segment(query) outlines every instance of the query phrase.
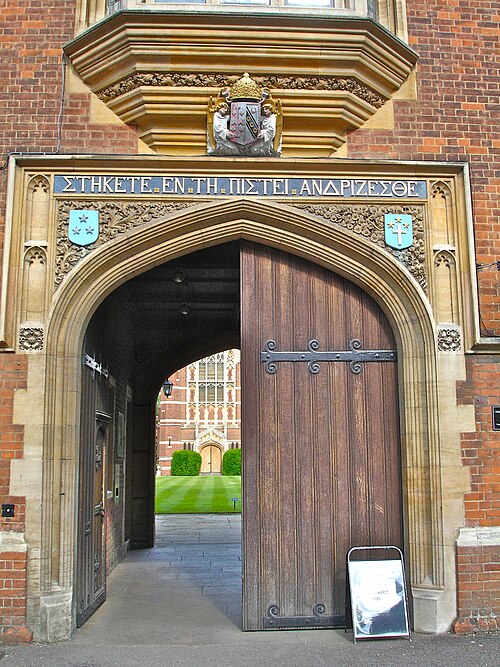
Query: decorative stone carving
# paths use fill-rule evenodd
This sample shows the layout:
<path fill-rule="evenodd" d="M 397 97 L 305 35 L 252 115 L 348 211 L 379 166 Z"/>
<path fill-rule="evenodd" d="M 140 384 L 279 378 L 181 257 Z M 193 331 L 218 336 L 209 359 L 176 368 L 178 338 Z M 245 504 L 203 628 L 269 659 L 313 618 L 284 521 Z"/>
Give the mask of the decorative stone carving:
<path fill-rule="evenodd" d="M 26 351 L 39 351 L 43 350 L 44 335 L 44 331 L 42 327 L 21 327 L 19 335 L 19 349 Z"/>
<path fill-rule="evenodd" d="M 224 74 L 204 73 L 139 73 L 130 75 L 118 82 L 103 89 L 97 93 L 98 98 L 106 103 L 124 94 L 143 86 L 172 87 L 189 87 L 218 88 L 234 84 L 239 77 L 228 77 Z M 378 109 L 388 100 L 353 77 L 342 78 L 331 76 L 305 76 L 301 77 L 285 76 L 257 76 L 253 79 L 262 87 L 284 90 L 343 91 L 349 92 Z"/>
<path fill-rule="evenodd" d="M 444 325 L 439 327 L 437 333 L 437 340 L 438 350 L 442 352 L 456 352 L 460 351 L 462 347 L 461 340 L 461 331 L 459 327 L 454 325 Z"/>
<path fill-rule="evenodd" d="M 444 322 L 453 322 L 460 321 L 459 307 L 460 307 L 458 294 L 456 249 L 451 245 L 448 244 L 444 245 L 435 245 L 433 249 L 434 257 L 434 268 L 432 284 L 433 288 L 431 298 L 435 315 L 437 321 Z"/>
<path fill-rule="evenodd" d="M 24 258 L 22 276 L 22 287 L 19 293 L 21 297 L 20 306 L 20 322 L 45 322 L 47 297 L 46 293 L 47 261 L 47 249 L 42 241 L 38 242 L 28 242 L 24 243 Z"/>
<path fill-rule="evenodd" d="M 417 54 L 405 43 L 373 21 L 340 12 L 337 16 L 296 16 L 285 10 L 272 20 L 266 11 L 251 11 L 244 13 L 224 13 L 224 21 L 200 7 L 200 11 L 191 12 L 188 20 L 184 11 L 172 10 L 162 18 L 155 12 L 118 12 L 85 33 L 78 34 L 65 48 L 65 54 L 82 80 L 123 122 L 136 125 L 139 138 L 158 154 L 197 156 L 206 144 L 206 125 L 203 111 L 210 97 L 229 84 L 227 74 L 240 74 L 245 70 L 253 73 L 258 84 L 269 88 L 282 102 L 287 125 L 283 140 L 283 156 L 328 157 L 344 144 L 348 133 L 359 128 L 400 89 L 417 62 Z M 207 65 L 207 44 L 210 52 Z"/>
<path fill-rule="evenodd" d="M 194 205 L 198 202 L 156 202 L 144 203 L 120 201 L 110 202 L 102 202 L 75 200 L 61 201 L 59 207 L 55 276 L 55 286 L 59 285 L 66 274 L 82 259 L 102 244 L 131 229 L 166 216 L 171 213 Z M 100 234 L 96 242 L 84 247 L 76 246 L 68 240 L 69 210 L 93 209 L 100 211 Z"/>
<path fill-rule="evenodd" d="M 430 189 L 431 193 L 431 199 L 443 199 L 445 200 L 451 197 L 451 193 L 448 185 L 442 181 L 437 181 L 433 183 Z"/>
<path fill-rule="evenodd" d="M 115 202 L 103 202 L 72 200 L 60 202 L 56 259 L 55 286 L 59 285 L 66 274 L 84 257 L 105 242 L 114 238 L 119 234 L 177 211 L 195 205 L 199 202 L 163 202 L 143 203 L 119 201 Z M 427 289 L 427 278 L 425 266 L 425 257 L 422 206 L 401 206 L 397 208 L 391 206 L 319 204 L 290 204 L 295 207 L 307 211 L 332 223 L 361 236 L 389 252 L 410 271 L 425 292 Z M 69 241 L 67 235 L 70 210 L 82 208 L 100 210 L 101 224 L 101 232 L 98 240 L 89 246 L 81 247 L 76 246 Z M 399 250 L 388 247 L 384 240 L 384 214 L 397 212 L 412 215 L 414 227 L 414 242 L 410 248 Z"/>
<path fill-rule="evenodd" d="M 383 248 L 390 253 L 409 270 L 425 292 L 427 292 L 427 278 L 425 264 L 425 252 L 423 222 L 423 208 L 419 206 L 402 206 L 398 207 L 365 205 L 296 204 L 292 205 L 296 207 L 323 218 L 332 223 L 348 230 Z M 384 214 L 397 212 L 412 215 L 414 240 L 412 246 L 403 250 L 393 249 L 385 244 L 384 235 Z"/>
<path fill-rule="evenodd" d="M 31 241 L 36 242 L 45 241 L 48 236 L 51 188 L 49 179 L 45 176 L 40 174 L 36 174 L 31 177 L 28 184 L 26 192 L 26 232 L 24 238 Z"/>
<path fill-rule="evenodd" d="M 456 261 L 454 256 L 454 252 L 445 249 L 441 249 L 435 253 L 434 260 L 434 264 L 436 267 L 443 266 L 449 268 L 455 267 Z"/>
<path fill-rule="evenodd" d="M 215 101 L 210 97 L 207 113 L 207 151 L 208 155 L 276 157 L 281 156 L 281 142 L 283 122 L 283 114 L 280 100 L 274 100 L 268 89 L 260 86 L 246 73 L 229 89 L 221 90 L 220 95 Z"/>
<path fill-rule="evenodd" d="M 50 184 L 48 180 L 45 176 L 41 175 L 37 175 L 32 177 L 29 183 L 28 188 L 28 192 L 35 192 L 40 191 L 44 193 L 50 193 Z"/>
<path fill-rule="evenodd" d="M 35 246 L 28 249 L 25 255 L 25 262 L 31 266 L 36 265 L 46 266 L 46 254 L 45 250 L 37 246 Z"/>

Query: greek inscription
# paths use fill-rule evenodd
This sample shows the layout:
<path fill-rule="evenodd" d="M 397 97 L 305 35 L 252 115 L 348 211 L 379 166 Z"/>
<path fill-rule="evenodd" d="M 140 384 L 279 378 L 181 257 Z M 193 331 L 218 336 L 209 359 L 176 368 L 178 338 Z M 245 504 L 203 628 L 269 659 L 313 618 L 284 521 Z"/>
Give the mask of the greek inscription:
<path fill-rule="evenodd" d="M 116 194 L 143 195 L 157 195 L 232 196 L 282 196 L 298 198 L 313 197 L 323 197 L 347 199 L 362 198 L 424 199 L 427 195 L 426 181 L 410 180 L 353 179 L 330 179 L 294 177 L 290 178 L 213 177 L 181 176 L 158 176 L 154 175 L 142 176 L 64 176 L 56 175 L 55 180 L 55 194 L 105 195 Z"/>

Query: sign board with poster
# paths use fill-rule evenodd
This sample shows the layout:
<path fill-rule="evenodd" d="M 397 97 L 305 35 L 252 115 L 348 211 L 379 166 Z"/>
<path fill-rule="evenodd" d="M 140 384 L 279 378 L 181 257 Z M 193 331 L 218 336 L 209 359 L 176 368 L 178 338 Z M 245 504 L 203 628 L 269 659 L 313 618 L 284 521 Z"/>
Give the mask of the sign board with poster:
<path fill-rule="evenodd" d="M 383 547 L 354 547 L 348 552 L 347 559 L 348 579 L 354 643 L 359 639 L 391 637 L 410 637 L 406 584 L 402 552 L 398 547 L 387 546 Z M 383 559 L 357 560 L 358 552 L 366 552 L 372 550 L 385 551 L 388 557 Z"/>

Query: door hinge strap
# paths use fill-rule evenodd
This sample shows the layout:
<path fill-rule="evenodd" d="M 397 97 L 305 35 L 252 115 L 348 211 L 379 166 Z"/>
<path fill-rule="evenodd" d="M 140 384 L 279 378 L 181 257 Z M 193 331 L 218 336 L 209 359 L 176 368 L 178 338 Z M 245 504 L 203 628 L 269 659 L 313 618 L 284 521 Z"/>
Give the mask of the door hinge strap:
<path fill-rule="evenodd" d="M 283 352 L 275 351 L 277 344 L 275 340 L 268 340 L 265 344 L 265 350 L 260 353 L 261 362 L 265 363 L 265 371 L 271 374 L 277 373 L 277 362 L 308 362 L 309 371 L 313 374 L 319 373 L 320 369 L 319 362 L 331 361 L 336 362 L 349 362 L 351 372 L 355 374 L 361 373 L 363 363 L 372 362 L 397 361 L 397 350 L 361 350 L 361 340 L 355 339 L 349 341 L 349 351 L 318 351 L 320 345 L 318 340 L 313 339 L 308 342 L 307 351 L 287 351 Z"/>
<path fill-rule="evenodd" d="M 95 374 L 97 373 L 106 378 L 110 377 L 108 369 L 104 367 L 102 363 L 98 362 L 95 358 L 85 353 L 83 356 L 83 364 L 88 367 L 92 370 L 92 379 L 95 379 Z"/>
<path fill-rule="evenodd" d="M 335 615 L 331 616 L 323 615 L 325 608 L 323 604 L 319 604 L 314 607 L 312 616 L 297 616 L 291 617 L 279 616 L 279 609 L 277 605 L 272 605 L 268 608 L 267 615 L 263 618 L 264 629 L 280 628 L 282 629 L 291 628 L 325 627 L 334 628 L 345 628 L 345 615 Z"/>

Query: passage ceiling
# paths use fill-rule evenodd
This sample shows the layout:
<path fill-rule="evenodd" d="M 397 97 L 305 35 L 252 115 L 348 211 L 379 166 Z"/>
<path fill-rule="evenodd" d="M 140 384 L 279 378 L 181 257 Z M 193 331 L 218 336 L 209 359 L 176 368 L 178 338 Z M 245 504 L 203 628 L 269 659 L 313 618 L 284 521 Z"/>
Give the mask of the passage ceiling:
<path fill-rule="evenodd" d="M 240 332 L 239 309 L 240 297 L 239 242 L 232 242 L 196 252 L 157 267 L 125 283 L 111 298 L 117 299 L 117 307 L 125 307 L 133 326 L 130 334 L 134 336 L 137 388 L 144 384 L 144 389 L 154 383 L 158 384 L 169 374 L 193 361 L 216 351 L 239 346 Z"/>

